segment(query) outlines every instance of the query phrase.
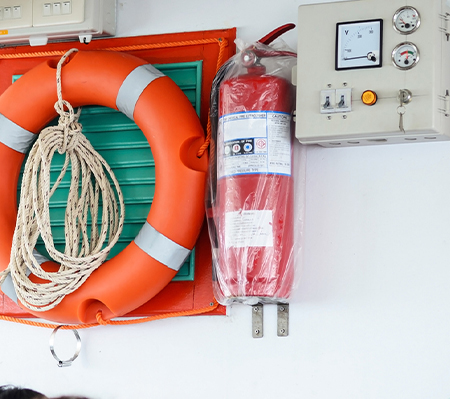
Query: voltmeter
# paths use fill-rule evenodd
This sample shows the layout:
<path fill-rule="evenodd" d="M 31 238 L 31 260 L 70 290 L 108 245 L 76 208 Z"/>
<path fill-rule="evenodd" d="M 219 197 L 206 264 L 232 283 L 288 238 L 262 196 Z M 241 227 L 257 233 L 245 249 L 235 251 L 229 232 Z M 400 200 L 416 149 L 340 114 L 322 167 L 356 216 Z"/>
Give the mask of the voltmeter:
<path fill-rule="evenodd" d="M 335 147 L 377 144 L 424 142 L 450 139 L 450 75 L 447 71 L 450 60 L 450 0 L 414 0 L 413 7 L 405 0 L 353 0 L 303 5 L 299 7 L 297 85 L 296 136 L 301 143 Z"/>
<path fill-rule="evenodd" d="M 336 45 L 335 64 L 336 70 L 355 68 L 368 68 L 381 66 L 382 46 L 382 31 L 383 21 L 379 19 L 368 21 L 360 21 L 341 23 L 337 23 L 336 36 Z"/>

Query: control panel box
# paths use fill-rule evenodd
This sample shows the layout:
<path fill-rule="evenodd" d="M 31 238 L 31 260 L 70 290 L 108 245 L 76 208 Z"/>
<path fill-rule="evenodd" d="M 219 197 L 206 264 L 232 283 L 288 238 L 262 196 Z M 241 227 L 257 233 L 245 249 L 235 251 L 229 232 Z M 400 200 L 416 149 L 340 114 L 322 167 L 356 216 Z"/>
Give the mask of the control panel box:
<path fill-rule="evenodd" d="M 450 140 L 450 0 L 354 0 L 350 1 L 304 5 L 299 7 L 296 128 L 296 136 L 302 144 L 317 144 L 328 147 Z"/>
<path fill-rule="evenodd" d="M 48 41 L 63 40 L 77 38 L 82 42 L 88 43 L 93 37 L 102 36 L 111 36 L 115 34 L 116 24 L 116 0 L 0 0 L 0 44 L 5 46 L 18 44 L 45 45 Z"/>

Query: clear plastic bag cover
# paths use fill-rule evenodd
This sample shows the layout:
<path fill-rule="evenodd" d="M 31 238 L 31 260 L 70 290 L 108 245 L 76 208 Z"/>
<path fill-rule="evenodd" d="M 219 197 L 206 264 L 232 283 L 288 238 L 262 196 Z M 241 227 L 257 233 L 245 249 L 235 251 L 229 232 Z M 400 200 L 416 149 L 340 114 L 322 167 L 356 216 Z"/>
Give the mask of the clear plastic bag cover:
<path fill-rule="evenodd" d="M 297 282 L 301 263 L 304 198 L 304 166 L 301 146 L 294 142 L 294 129 L 293 112 L 295 108 L 295 89 L 291 82 L 292 70 L 296 63 L 296 56 L 290 49 L 267 46 L 257 42 L 245 48 L 226 63 L 217 74 L 211 93 L 211 113 L 212 141 L 210 149 L 209 181 L 206 202 L 209 229 L 213 258 L 213 280 L 215 295 L 220 303 L 226 305 L 235 302 L 250 304 L 287 302 Z"/>

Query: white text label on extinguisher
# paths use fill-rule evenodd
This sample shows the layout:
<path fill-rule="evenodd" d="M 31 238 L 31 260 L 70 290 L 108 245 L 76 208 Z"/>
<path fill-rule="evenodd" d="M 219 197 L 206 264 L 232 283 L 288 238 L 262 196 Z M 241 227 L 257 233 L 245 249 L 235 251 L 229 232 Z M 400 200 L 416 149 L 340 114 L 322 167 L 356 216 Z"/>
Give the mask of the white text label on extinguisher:
<path fill-rule="evenodd" d="M 271 210 L 247 210 L 243 211 L 226 212 L 225 216 L 225 247 L 234 247 L 238 248 L 253 247 L 273 247 L 273 218 Z"/>
<path fill-rule="evenodd" d="M 224 115 L 219 119 L 218 134 L 218 178 L 243 174 L 274 174 L 291 175 L 291 115 L 287 113 L 270 111 L 251 111 Z"/>

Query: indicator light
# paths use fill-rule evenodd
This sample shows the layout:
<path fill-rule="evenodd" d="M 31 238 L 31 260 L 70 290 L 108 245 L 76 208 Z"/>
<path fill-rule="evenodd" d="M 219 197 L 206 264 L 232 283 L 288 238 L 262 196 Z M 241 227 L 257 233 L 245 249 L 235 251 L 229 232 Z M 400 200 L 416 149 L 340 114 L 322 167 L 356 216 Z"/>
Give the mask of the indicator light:
<path fill-rule="evenodd" d="M 367 90 L 362 93 L 361 98 L 362 102 L 366 105 L 372 106 L 373 105 L 377 102 L 377 94 L 373 91 L 371 90 Z"/>

